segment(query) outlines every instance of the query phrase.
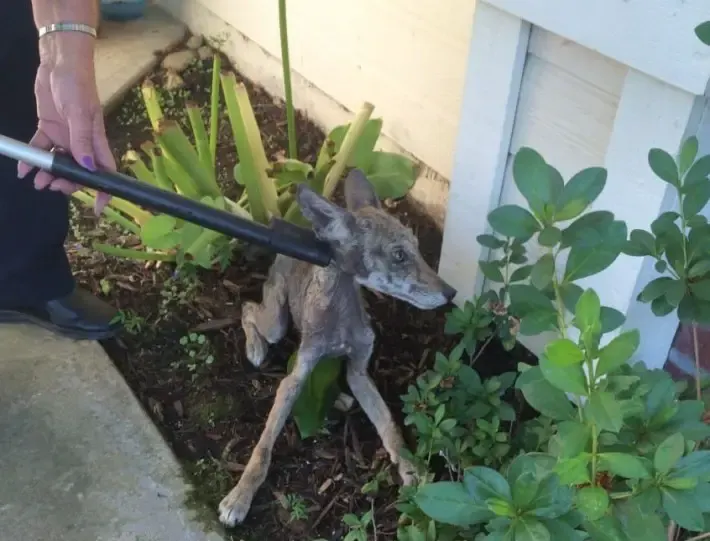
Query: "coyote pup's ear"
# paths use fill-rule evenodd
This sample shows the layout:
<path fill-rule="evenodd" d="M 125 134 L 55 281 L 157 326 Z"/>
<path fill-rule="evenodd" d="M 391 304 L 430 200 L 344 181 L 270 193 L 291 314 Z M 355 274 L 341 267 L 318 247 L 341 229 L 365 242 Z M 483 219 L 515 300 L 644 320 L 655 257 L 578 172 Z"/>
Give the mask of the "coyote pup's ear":
<path fill-rule="evenodd" d="M 344 181 L 345 195 L 347 208 L 352 211 L 356 211 L 364 207 L 371 207 L 380 208 L 381 204 L 372 185 L 367 178 L 363 171 L 358 169 L 352 169 Z"/>
<path fill-rule="evenodd" d="M 305 184 L 301 183 L 297 189 L 296 197 L 304 217 L 310 221 L 314 231 L 319 238 L 326 241 L 345 243 L 352 237 L 355 224 L 353 216 L 346 210 L 332 203 L 320 195 Z"/>

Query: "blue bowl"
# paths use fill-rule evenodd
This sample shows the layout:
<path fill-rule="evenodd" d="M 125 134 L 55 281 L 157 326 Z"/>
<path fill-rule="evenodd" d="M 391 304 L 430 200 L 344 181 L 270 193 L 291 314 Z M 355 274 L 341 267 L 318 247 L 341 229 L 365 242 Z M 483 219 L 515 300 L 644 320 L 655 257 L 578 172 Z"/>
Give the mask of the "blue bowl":
<path fill-rule="evenodd" d="M 146 0 L 124 0 L 124 1 L 105 3 L 101 1 L 100 8 L 101 15 L 103 19 L 115 21 L 126 21 L 138 19 L 144 16 L 147 5 Z"/>

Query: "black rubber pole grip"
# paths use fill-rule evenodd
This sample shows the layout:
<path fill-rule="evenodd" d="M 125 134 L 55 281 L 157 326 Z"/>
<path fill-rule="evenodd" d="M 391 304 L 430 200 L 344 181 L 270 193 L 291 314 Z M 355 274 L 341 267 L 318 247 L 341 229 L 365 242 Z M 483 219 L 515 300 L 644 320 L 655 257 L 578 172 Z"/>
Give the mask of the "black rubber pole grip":
<path fill-rule="evenodd" d="M 104 171 L 92 172 L 79 165 L 71 156 L 54 152 L 51 170 L 52 174 L 78 184 L 128 201 L 152 211 L 160 212 L 249 243 L 259 245 L 268 250 L 323 267 L 327 266 L 333 257 L 330 246 L 316 237 L 313 231 L 279 219 L 272 219 L 270 226 L 265 226 L 233 214 L 154 186 L 120 173 Z"/>

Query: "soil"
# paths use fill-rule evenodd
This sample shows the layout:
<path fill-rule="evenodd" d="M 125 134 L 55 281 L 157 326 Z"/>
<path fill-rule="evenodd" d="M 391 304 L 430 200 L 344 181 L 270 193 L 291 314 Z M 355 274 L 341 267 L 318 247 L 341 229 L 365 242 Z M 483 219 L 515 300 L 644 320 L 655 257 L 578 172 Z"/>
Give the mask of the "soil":
<path fill-rule="evenodd" d="M 280 344 L 271 347 L 266 364 L 257 370 L 245 359 L 243 334 L 238 323 L 241 302 L 259 299 L 270 259 L 238 255 L 226 271 L 200 272 L 193 281 L 173 276 L 174 268 L 106 256 L 87 248 L 91 241 L 122 243 L 126 235 L 105 221 L 98 222 L 88 208 L 74 206 L 73 234 L 68 248 L 80 283 L 130 316 L 130 332 L 104 345 L 123 376 L 178 456 L 195 488 L 192 500 L 212 527 L 221 528 L 216 522 L 216 505 L 237 480 L 261 432 L 288 358 L 297 346 L 297 336 L 291 332 Z M 346 512 L 362 515 L 374 506 L 378 541 L 397 538 L 396 484 L 382 488 L 372 503 L 360 488 L 388 464 L 375 431 L 356 404 L 348 413 L 332 412 L 324 434 L 302 442 L 291 419 L 275 445 L 269 476 L 259 492 L 244 524 L 223 534 L 233 541 L 271 538 L 287 540 L 339 539 L 348 531 L 341 519 Z M 400 396 L 432 362 L 436 351 L 449 351 L 456 339 L 444 334 L 446 309 L 422 312 L 404 303 L 365 292 L 377 335 L 370 372 L 398 422 L 402 421 Z M 138 86 L 128 93 L 124 102 L 107 117 L 106 126 L 116 159 L 150 138 L 149 125 Z M 237 75 L 247 86 L 269 157 L 283 154 L 287 145 L 284 103 Z M 164 95 L 165 115 L 186 122 L 181 108 L 186 100 L 208 105 L 212 60 L 197 61 L 183 74 L 184 88 Z M 441 242 L 441 231 L 407 198 L 388 203 L 389 209 L 417 233 L 424 258 L 436 269 Z M 228 123 L 223 113 L 217 154 L 221 181 L 229 195 L 239 194 L 238 185 L 230 179 L 236 156 Z M 514 369 L 519 360 L 531 361 L 523 352 L 507 353 L 493 341 L 476 364 L 483 377 Z M 326 135 L 300 112 L 297 117 L 300 159 L 313 163 Z M 179 339 L 192 331 L 205 334 L 208 345 L 198 355 L 197 369 Z M 290 503 L 305 511 L 301 519 L 286 510 Z M 163 84 L 160 71 L 149 76 L 158 85 Z M 204 362 L 208 354 L 214 357 L 212 365 Z"/>

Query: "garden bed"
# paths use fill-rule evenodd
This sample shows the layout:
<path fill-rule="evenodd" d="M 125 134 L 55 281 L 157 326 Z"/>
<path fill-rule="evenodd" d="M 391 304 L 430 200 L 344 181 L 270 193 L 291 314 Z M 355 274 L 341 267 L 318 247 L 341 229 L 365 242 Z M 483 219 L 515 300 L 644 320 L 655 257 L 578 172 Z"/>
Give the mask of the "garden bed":
<path fill-rule="evenodd" d="M 106 256 L 87 248 L 92 240 L 115 241 L 121 233 L 103 220 L 98 225 L 90 210 L 74 204 L 73 229 L 69 250 L 79 282 L 120 309 L 130 332 L 104 346 L 133 390 L 186 467 L 195 488 L 195 502 L 207 507 L 205 517 L 213 520 L 217 504 L 236 481 L 263 428 L 276 388 L 286 369 L 286 361 L 297 346 L 297 335 L 291 331 L 281 343 L 271 348 L 265 364 L 259 371 L 251 366 L 244 355 L 244 338 L 239 322 L 241 302 L 259 299 L 270 260 L 262 255 L 240 254 L 226 271 L 201 271 L 192 276 L 174 276 L 173 265 L 160 266 Z M 371 500 L 360 489 L 389 463 L 376 433 L 357 404 L 348 413 L 331 412 L 326 433 L 303 442 L 291 420 L 275 446 L 271 471 L 243 525 L 226 534 L 235 540 L 263 539 L 268 535 L 282 540 L 339 539 L 347 530 L 341 519 L 347 513 L 361 514 L 373 508 Z M 458 339 L 444 334 L 446 308 L 424 313 L 405 303 L 366 292 L 365 296 L 377 335 L 370 373 L 401 425 L 401 397 L 422 371 L 431 366 L 436 351 L 448 352 Z M 106 119 L 109 138 L 117 160 L 127 151 L 150 138 L 150 125 L 137 86 Z M 285 109 L 282 102 L 238 75 L 248 89 L 269 158 L 284 153 L 287 145 Z M 186 122 L 182 111 L 186 99 L 201 105 L 209 102 L 212 59 L 195 61 L 181 74 L 185 85 L 172 92 L 162 92 L 165 115 Z M 436 269 L 442 233 L 416 205 L 405 199 L 388 203 L 388 209 L 416 231 L 424 258 Z M 373 500 L 378 540 L 395 539 L 398 515 L 395 505 L 397 492 L 395 484 L 382 488 Z M 231 176 L 237 158 L 227 118 L 223 112 L 217 154 L 220 181 L 227 193 L 238 194 L 239 187 Z M 514 369 L 522 354 L 510 354 L 493 341 L 475 365 L 482 378 Z M 326 134 L 300 113 L 297 117 L 300 159 L 313 164 Z M 180 339 L 192 332 L 205 336 L 205 343 L 183 344 Z M 160 69 L 149 76 L 160 88 L 164 80 Z"/>

